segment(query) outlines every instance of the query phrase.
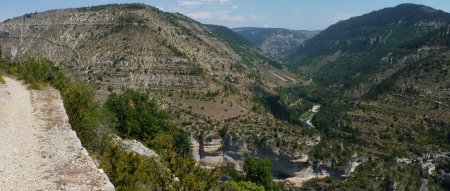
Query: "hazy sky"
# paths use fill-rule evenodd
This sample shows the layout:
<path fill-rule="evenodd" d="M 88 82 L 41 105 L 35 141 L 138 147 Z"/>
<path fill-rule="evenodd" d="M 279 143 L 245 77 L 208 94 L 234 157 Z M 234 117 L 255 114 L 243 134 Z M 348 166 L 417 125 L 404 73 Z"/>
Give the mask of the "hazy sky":
<path fill-rule="evenodd" d="M 81 7 L 104 4 L 117 3 L 125 3 L 140 2 L 157 7 L 164 11 L 177 12 L 187 15 L 203 23 L 210 24 L 216 24 L 231 27 L 241 27 L 245 26 L 264 27 L 274 27 L 311 30 L 320 29 L 324 29 L 337 21 L 346 19 L 386 7 L 391 7 L 403 3 L 413 3 L 427 5 L 450 13 L 450 0 L 360 0 L 139 0 L 30 0 L 0 0 L 0 21 L 27 13 L 38 11 L 43 11 L 51 9 Z"/>

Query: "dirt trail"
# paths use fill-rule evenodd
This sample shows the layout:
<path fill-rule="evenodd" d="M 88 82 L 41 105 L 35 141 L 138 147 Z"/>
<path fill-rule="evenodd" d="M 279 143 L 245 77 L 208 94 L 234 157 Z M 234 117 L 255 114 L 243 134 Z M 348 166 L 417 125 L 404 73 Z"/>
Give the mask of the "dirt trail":
<path fill-rule="evenodd" d="M 0 190 L 115 190 L 106 176 L 98 169 L 81 144 L 75 134 L 71 129 L 58 91 L 52 88 L 46 88 L 40 91 L 30 91 L 21 83 L 10 78 L 4 77 L 6 84 L 0 84 Z"/>

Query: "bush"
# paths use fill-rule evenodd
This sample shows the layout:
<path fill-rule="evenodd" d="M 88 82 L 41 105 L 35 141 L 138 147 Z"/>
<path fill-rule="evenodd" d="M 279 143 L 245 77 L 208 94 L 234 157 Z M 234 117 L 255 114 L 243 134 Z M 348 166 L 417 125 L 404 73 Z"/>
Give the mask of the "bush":
<path fill-rule="evenodd" d="M 29 89 L 35 90 L 39 90 L 42 89 L 43 84 L 36 83 L 32 83 L 31 85 L 30 83 Z"/>
<path fill-rule="evenodd" d="M 230 181 L 224 186 L 224 190 L 227 191 L 263 191 L 265 190 L 263 186 L 260 186 L 252 182 L 241 181 L 241 182 Z"/>
<path fill-rule="evenodd" d="M 30 84 L 30 89 L 40 89 L 48 83 L 50 83 L 56 88 L 62 91 L 66 88 L 69 83 L 69 81 L 62 70 L 58 67 L 54 65 L 52 61 L 45 58 L 39 57 L 31 57 L 22 62 L 15 62 L 3 63 L 0 59 L 0 68 L 5 70 L 9 73 L 17 76 L 21 79 Z"/>
<path fill-rule="evenodd" d="M 115 144 L 110 144 L 105 150 L 100 161 L 100 165 L 105 171 L 117 190 L 167 190 L 170 188 L 172 181 L 172 177 L 169 170 L 162 166 L 152 158 L 143 158 L 134 153 L 125 151 L 123 148 Z"/>
<path fill-rule="evenodd" d="M 5 84 L 6 83 L 4 79 L 2 77 L 0 73 L 0 84 Z"/>
<path fill-rule="evenodd" d="M 168 131 L 175 128 L 169 122 L 172 118 L 168 113 L 160 109 L 158 104 L 145 93 L 130 89 L 126 89 L 122 94 L 111 93 L 105 104 L 105 107 L 114 114 L 118 121 L 117 130 L 127 137 L 137 138 L 141 140 L 154 139 L 160 131 Z"/>
<path fill-rule="evenodd" d="M 263 186 L 267 190 L 273 190 L 277 187 L 273 181 L 272 172 L 271 173 L 272 166 L 271 162 L 267 159 L 259 160 L 254 160 L 254 159 L 250 157 L 246 157 L 244 161 L 244 164 L 243 169 L 245 173 L 245 180 L 250 181 Z"/>
<path fill-rule="evenodd" d="M 88 85 L 84 84 L 80 82 L 77 82 L 67 86 L 63 91 L 62 94 L 66 111 L 69 117 L 69 121 L 73 129 L 77 131 L 77 133 L 83 144 L 88 150 L 92 150 L 95 145 L 99 142 L 96 131 L 100 124 L 101 112 L 99 108 L 99 104 L 94 100 L 95 93 L 95 89 Z"/>
<path fill-rule="evenodd" d="M 185 131 L 181 130 L 178 130 L 175 134 L 173 138 L 173 144 L 177 153 L 181 154 L 182 155 L 188 155 L 190 152 L 191 144 L 190 146 L 190 141 L 188 135 Z"/>
<path fill-rule="evenodd" d="M 25 80 L 26 82 L 31 84 L 36 83 L 50 82 L 55 80 L 57 78 L 59 71 L 60 73 L 59 68 L 55 66 L 53 62 L 45 58 L 37 57 L 31 57 L 27 59 L 24 62 L 19 64 L 18 67 L 19 77 Z"/>

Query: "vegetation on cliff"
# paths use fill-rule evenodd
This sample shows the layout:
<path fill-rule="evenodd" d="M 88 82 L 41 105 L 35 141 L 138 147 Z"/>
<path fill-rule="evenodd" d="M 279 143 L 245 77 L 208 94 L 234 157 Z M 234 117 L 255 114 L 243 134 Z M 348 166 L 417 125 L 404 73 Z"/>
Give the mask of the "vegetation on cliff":
<path fill-rule="evenodd" d="M 264 160 L 259 162 L 250 158 L 245 161 L 246 169 L 244 175 L 249 178 L 233 180 L 226 184 L 220 180 L 220 177 L 228 176 L 228 171 L 218 168 L 206 169 L 196 164 L 189 152 L 190 145 L 187 133 L 181 130 L 170 112 L 162 109 L 157 102 L 146 93 L 130 89 L 124 89 L 121 94 L 115 93 L 110 94 L 104 105 L 95 100 L 95 88 L 82 82 L 72 81 L 65 77 L 64 73 L 48 59 L 37 57 L 31 57 L 22 61 L 1 63 L 0 68 L 32 85 L 38 83 L 41 88 L 49 84 L 59 89 L 62 95 L 71 126 L 75 130 L 83 145 L 100 163 L 100 167 L 104 169 L 111 181 L 115 186 L 117 190 L 211 190 L 232 190 L 251 189 L 260 190 L 278 188 L 272 181 L 270 161 Z M 116 141 L 114 137 L 115 132 L 124 137 L 136 139 L 157 152 L 158 158 L 144 157 L 127 150 Z M 265 173 L 264 179 L 258 179 L 255 173 Z"/>

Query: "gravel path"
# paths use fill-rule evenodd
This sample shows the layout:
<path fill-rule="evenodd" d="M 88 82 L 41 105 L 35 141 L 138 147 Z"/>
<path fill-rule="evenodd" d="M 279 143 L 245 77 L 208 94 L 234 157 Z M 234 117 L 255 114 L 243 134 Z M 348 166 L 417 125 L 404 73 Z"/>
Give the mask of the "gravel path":
<path fill-rule="evenodd" d="M 96 168 L 95 164 L 81 145 L 75 133 L 71 129 L 58 91 L 51 88 L 39 91 L 30 91 L 21 83 L 8 77 L 4 77 L 6 84 L 0 84 L 0 190 L 105 190 L 115 190 L 106 175 Z"/>

